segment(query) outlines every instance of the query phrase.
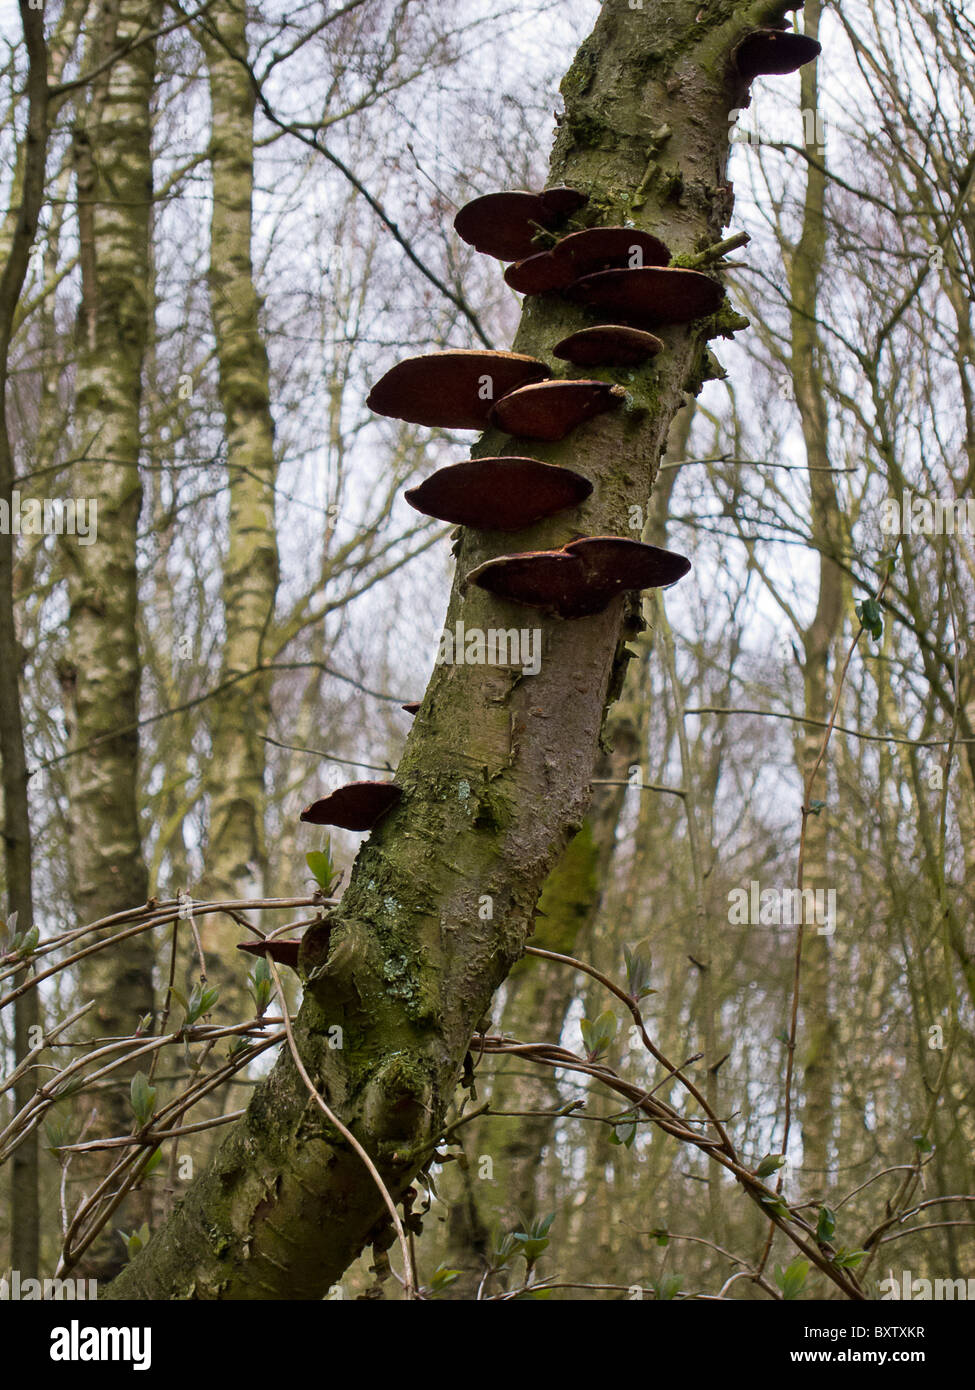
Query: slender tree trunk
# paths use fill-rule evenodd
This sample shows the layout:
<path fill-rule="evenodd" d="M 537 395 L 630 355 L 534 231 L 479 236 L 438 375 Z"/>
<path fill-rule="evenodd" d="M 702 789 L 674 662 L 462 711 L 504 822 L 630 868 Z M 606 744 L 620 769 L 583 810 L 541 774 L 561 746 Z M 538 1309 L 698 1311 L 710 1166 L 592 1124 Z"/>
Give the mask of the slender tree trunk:
<path fill-rule="evenodd" d="M 8 432 L 7 397 L 10 346 L 15 312 L 25 278 L 43 197 L 49 132 L 47 58 L 42 13 L 31 9 L 26 0 L 21 0 L 20 11 L 28 58 L 28 122 L 10 210 L 16 213 L 0 279 L 0 495 L 9 510 L 17 470 Z M 31 837 L 27 789 L 28 778 L 20 694 L 21 653 L 15 614 L 13 534 L 8 526 L 0 535 L 0 757 L 2 768 L 4 860 L 8 914 L 17 913 L 17 932 L 26 932 L 33 924 Z M 38 1140 L 35 1132 L 14 1153 L 11 1172 L 11 1265 L 25 1277 L 37 1277 L 39 1270 L 39 1233 Z M 40 1020 L 37 990 L 30 990 L 16 1002 L 14 1021 L 15 1066 L 31 1051 L 32 1036 Z M 14 1087 L 15 1111 L 26 1105 L 35 1091 L 36 1077 L 29 1069 Z"/>
<path fill-rule="evenodd" d="M 75 395 L 77 463 L 73 477 L 75 494 L 97 500 L 97 543 L 68 546 L 68 651 L 60 672 L 73 754 L 67 762 L 70 805 L 70 854 L 75 908 L 80 921 L 91 921 L 147 900 L 147 883 L 139 821 L 139 683 L 137 531 L 142 499 L 139 469 L 142 370 L 148 329 L 150 215 L 152 195 L 150 104 L 154 81 L 154 43 L 134 41 L 155 27 L 159 12 L 154 0 L 120 0 L 116 10 L 103 12 L 99 43 L 125 50 L 92 84 L 90 103 L 74 131 L 82 277 Z M 102 1035 L 128 1034 L 152 1007 L 153 944 L 145 935 L 93 957 L 81 976 L 82 993 L 97 1000 L 92 1014 Z M 125 1133 L 132 1124 L 125 1079 L 99 1101 L 98 1133 Z M 90 1250 L 84 1272 L 105 1280 L 121 1262 L 121 1242 L 107 1231 Z"/>
<path fill-rule="evenodd" d="M 245 8 L 231 0 L 221 0 L 208 12 L 206 45 L 212 116 L 210 150 L 213 196 L 210 249 L 210 302 L 219 368 L 219 396 L 225 420 L 229 482 L 229 531 L 223 571 L 224 644 L 221 684 L 257 668 L 267 657 L 265 642 L 274 613 L 279 566 L 274 512 L 276 471 L 267 356 L 259 324 L 259 306 L 251 260 L 254 94 L 246 66 Z M 265 743 L 270 716 L 269 678 L 264 676 L 235 682 L 211 703 L 212 752 L 208 766 L 209 836 L 206 854 L 207 891 L 234 897 L 261 894 L 264 878 Z M 238 930 L 226 934 L 216 922 L 210 926 L 212 939 L 233 963 Z"/>
<path fill-rule="evenodd" d="M 823 348 L 817 325 L 817 301 L 826 245 L 824 207 L 826 176 L 816 159 L 808 162 L 802 231 L 791 264 L 791 297 L 792 375 L 801 421 L 810 481 L 812 535 L 820 548 L 818 601 L 814 621 L 803 634 L 804 711 L 809 720 L 826 721 L 830 709 L 829 665 L 832 648 L 843 626 L 843 573 L 834 557 L 842 554 L 842 530 L 839 501 L 830 463 L 828 406 L 823 377 Z M 828 1187 L 833 1117 L 835 1023 L 831 999 L 831 938 L 809 922 L 804 935 L 802 988 L 803 1026 L 801 1038 L 803 1090 L 801 1112 L 803 1164 L 814 1190 Z M 827 851 L 828 809 L 807 817 L 804 888 L 827 891 L 830 886 Z M 799 769 L 804 784 L 815 764 L 822 741 L 822 728 L 809 724 L 799 744 Z M 818 112 L 817 63 L 810 63 L 801 72 L 801 111 Z M 804 33 L 817 37 L 822 0 L 809 0 L 804 11 Z M 823 801 L 828 769 L 824 762 L 811 798 Z"/>
<path fill-rule="evenodd" d="M 602 721 L 626 629 L 622 599 L 594 617 L 566 623 L 509 608 L 463 581 L 473 567 L 499 551 L 488 535 L 465 531 L 446 620 L 480 628 L 531 622 L 544 632 L 542 670 L 528 681 L 493 666 L 437 666 L 396 774 L 405 796 L 360 851 L 346 895 L 325 925 L 308 929 L 300 954 L 308 985 L 296 1025 L 296 1043 L 310 1078 L 372 1156 L 395 1196 L 403 1192 L 436 1143 L 474 1029 L 525 943 L 543 881 L 584 818 Z M 567 105 L 552 159 L 551 180 L 585 187 L 598 220 L 615 225 L 631 214 L 685 255 L 717 241 L 730 210 L 725 179 L 730 109 L 742 106 L 746 86 L 730 62 L 735 44 L 754 26 L 783 15 L 783 3 L 673 0 L 638 10 L 621 0 L 605 0 L 595 27 L 562 83 Z M 317 1298 L 340 1276 L 382 1218 L 383 1202 L 357 1155 L 324 1119 L 286 1051 L 213 1161 L 163 1229 L 108 1290 L 109 1298 Z M 577 513 L 540 524 L 518 539 L 525 546 L 560 544 L 575 532 L 627 534 L 628 504 L 649 496 L 672 418 L 687 386 L 706 374 L 706 338 L 738 324 L 724 313 L 714 321 L 663 329 L 668 350 L 643 372 L 627 374 L 631 408 L 601 416 L 538 454 L 577 467 L 597 482 L 593 496 Z M 585 322 L 582 311 L 555 297 L 528 302 L 515 347 L 548 358 L 557 340 Z M 476 452 L 494 455 L 510 441 L 490 430 Z M 673 133 L 649 158 L 648 137 L 664 123 Z M 480 911 L 486 896 L 494 903 L 490 920 Z"/>

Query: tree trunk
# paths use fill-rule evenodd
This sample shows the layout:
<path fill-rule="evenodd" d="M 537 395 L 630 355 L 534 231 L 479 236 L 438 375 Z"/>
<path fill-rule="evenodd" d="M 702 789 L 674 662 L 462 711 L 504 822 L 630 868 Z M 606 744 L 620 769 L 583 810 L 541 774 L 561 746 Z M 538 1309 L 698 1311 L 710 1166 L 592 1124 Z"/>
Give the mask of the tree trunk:
<path fill-rule="evenodd" d="M 75 394 L 77 463 L 72 477 L 76 495 L 97 500 L 97 544 L 66 546 L 69 596 L 68 651 L 60 671 L 72 752 L 67 762 L 73 899 L 79 920 L 86 923 L 144 902 L 148 893 L 139 822 L 139 681 L 137 531 L 142 499 L 139 469 L 142 368 L 147 338 L 152 184 L 150 104 L 154 81 L 154 43 L 134 41 L 156 26 L 159 11 L 146 0 L 120 0 L 114 20 L 106 9 L 90 61 L 96 61 L 116 46 L 124 52 L 91 85 L 90 101 L 75 130 L 75 148 L 82 282 Z M 81 993 L 97 1000 L 92 1015 L 102 1036 L 128 1035 L 152 1006 L 153 945 L 148 934 L 94 956 L 81 973 Z M 130 1131 L 127 1078 L 121 1078 L 99 1106 L 101 1114 L 89 1137 Z M 115 1234 L 105 1231 L 88 1253 L 84 1271 L 105 1280 L 118 1267 L 123 1247 Z"/>
<path fill-rule="evenodd" d="M 808 162 L 802 232 L 792 258 L 790 281 L 792 302 L 791 323 L 792 370 L 796 401 L 799 408 L 810 481 L 812 534 L 819 551 L 819 588 L 816 616 L 803 634 L 804 711 L 809 721 L 827 721 L 830 701 L 828 682 L 830 653 L 843 627 L 843 572 L 834 557 L 841 557 L 843 538 L 839 501 L 830 464 L 828 407 L 822 368 L 824 350 L 817 327 L 817 300 L 826 244 L 824 209 L 826 175 L 816 160 Z M 833 1115 L 835 1025 L 830 995 L 832 937 L 809 922 L 804 933 L 802 989 L 802 1066 L 803 1088 L 801 1114 L 803 1165 L 812 1191 L 828 1188 Z M 827 852 L 828 809 L 807 817 L 803 885 L 815 891 L 830 888 Z M 798 748 L 799 771 L 805 785 L 822 745 L 823 728 L 809 723 Z M 801 72 L 801 111 L 818 111 L 817 63 L 810 63 Z M 822 0 L 809 0 L 804 12 L 804 33 L 817 37 Z M 814 800 L 826 800 L 827 765 L 824 761 L 811 794 Z"/>
<path fill-rule="evenodd" d="M 498 602 L 462 581 L 469 570 L 499 551 L 485 533 L 463 532 L 446 625 L 539 627 L 544 635 L 542 670 L 531 680 L 489 665 L 437 666 L 397 773 L 404 799 L 363 845 L 341 906 L 305 936 L 300 959 L 309 981 L 296 1025 L 296 1042 L 312 1081 L 373 1157 L 394 1196 L 403 1192 L 436 1143 L 474 1028 L 524 946 L 544 879 L 584 817 L 604 710 L 622 661 L 623 600 L 592 617 L 566 623 Z M 724 180 L 730 109 L 743 105 L 746 85 L 732 68 L 731 51 L 748 30 L 785 12 L 783 3 L 673 0 L 636 10 L 622 0 L 608 0 L 563 83 L 566 106 L 552 160 L 551 181 L 582 186 L 598 221 L 615 225 L 631 214 L 685 255 L 717 240 L 731 208 Z M 323 1119 L 286 1051 L 213 1161 L 160 1233 L 106 1292 L 113 1298 L 319 1298 L 355 1257 L 384 1213 L 382 1200 L 358 1157 Z M 649 496 L 672 417 L 706 370 L 706 339 L 739 323 L 725 312 L 711 321 L 662 329 L 668 350 L 644 371 L 628 373 L 629 407 L 600 417 L 537 454 L 550 461 L 570 463 L 598 483 L 592 497 L 578 513 L 541 523 L 517 538 L 521 549 L 558 545 L 577 532 L 627 535 L 628 504 Z M 548 358 L 557 339 L 582 325 L 584 315 L 554 296 L 527 302 L 515 348 Z M 475 452 L 495 454 L 509 441 L 489 430 Z M 648 156 L 648 140 L 665 125 L 673 133 Z M 342 1028 L 343 1047 L 329 1047 L 329 1029 Z M 480 911 L 490 897 L 493 917 Z"/>
<path fill-rule="evenodd" d="M 21 17 L 28 58 L 28 122 L 11 196 L 11 212 L 16 208 L 0 279 L 0 495 L 9 513 L 16 471 L 7 424 L 7 391 L 9 376 L 9 353 L 16 309 L 25 278 L 43 197 L 49 132 L 48 103 L 48 66 L 42 15 L 21 0 Z M 0 533 L 0 722 L 0 758 L 2 770 L 4 863 L 8 914 L 17 913 L 17 934 L 27 932 L 33 924 L 31 837 L 28 800 L 28 780 L 20 690 L 22 657 L 15 616 L 14 539 L 9 526 Z M 37 1277 L 39 1270 L 39 1231 L 38 1138 L 35 1132 L 15 1151 L 11 1174 L 11 1266 L 25 1277 Z M 14 1065 L 21 1063 L 33 1044 L 32 1034 L 40 1021 L 38 990 L 30 990 L 16 1002 L 14 1018 Z M 35 1091 L 35 1075 L 28 1069 L 14 1088 L 14 1111 L 26 1105 Z"/>
<path fill-rule="evenodd" d="M 225 420 L 229 482 L 229 532 L 223 570 L 224 645 L 220 685 L 230 682 L 267 661 L 265 639 L 274 614 L 279 564 L 275 525 L 275 463 L 268 360 L 258 321 L 259 306 L 251 262 L 254 92 L 243 58 L 247 53 L 244 9 L 234 3 L 219 3 L 208 12 L 206 48 L 212 113 L 210 151 L 213 197 L 210 242 L 210 303 L 219 369 L 219 396 Z M 211 755 L 207 771 L 209 834 L 206 855 L 207 892 L 219 897 L 261 896 L 266 865 L 264 838 L 265 754 L 261 734 L 267 732 L 270 714 L 268 676 L 231 683 L 211 704 Z M 209 942 L 234 965 L 238 929 L 229 932 L 209 923 Z"/>

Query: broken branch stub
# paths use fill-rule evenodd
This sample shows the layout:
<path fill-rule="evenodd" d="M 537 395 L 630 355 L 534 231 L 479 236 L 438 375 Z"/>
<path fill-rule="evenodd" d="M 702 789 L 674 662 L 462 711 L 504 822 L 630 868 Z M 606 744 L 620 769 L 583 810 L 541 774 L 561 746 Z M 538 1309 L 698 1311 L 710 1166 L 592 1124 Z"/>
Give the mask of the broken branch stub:
<path fill-rule="evenodd" d="M 420 512 L 453 523 L 484 530 L 518 530 L 581 502 L 592 493 L 592 485 L 586 478 L 570 469 L 526 457 L 508 456 L 474 459 L 440 469 L 418 486 L 405 491 L 406 500 Z"/>
<path fill-rule="evenodd" d="M 623 591 L 668 586 L 681 578 L 690 570 L 690 561 L 683 556 L 634 540 L 608 536 L 580 538 L 555 551 L 538 551 L 498 557 L 479 566 L 467 575 L 465 583 L 472 583 L 502 599 L 539 608 L 556 617 L 572 619 L 594 615 L 604 610 Z"/>
<path fill-rule="evenodd" d="M 458 235 L 480 252 L 505 261 L 518 261 L 530 256 L 538 249 L 535 241 L 539 228 L 552 229 L 588 201 L 588 195 L 572 188 L 558 187 L 539 193 L 520 191 L 507 191 L 482 196 L 465 205 L 455 217 L 454 225 Z"/>
<path fill-rule="evenodd" d="M 328 796 L 308 806 L 301 812 L 300 819 L 304 822 L 320 825 L 331 825 L 353 831 L 368 831 L 401 799 L 402 790 L 396 783 L 363 781 L 346 785 Z"/>
<path fill-rule="evenodd" d="M 530 356 L 508 352 L 458 350 L 430 354 L 402 361 L 384 375 L 368 395 L 367 404 L 374 412 L 416 424 L 436 427 L 483 430 L 495 402 L 518 387 L 548 378 L 552 373 L 545 364 Z"/>

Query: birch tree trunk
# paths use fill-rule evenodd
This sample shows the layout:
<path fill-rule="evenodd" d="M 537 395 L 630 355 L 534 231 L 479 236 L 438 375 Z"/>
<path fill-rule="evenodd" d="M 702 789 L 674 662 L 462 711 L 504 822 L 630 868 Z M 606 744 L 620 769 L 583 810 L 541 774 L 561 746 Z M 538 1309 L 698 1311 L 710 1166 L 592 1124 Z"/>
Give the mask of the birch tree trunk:
<path fill-rule="evenodd" d="M 276 471 L 267 356 L 259 325 L 259 307 L 251 259 L 252 220 L 254 91 L 244 59 L 247 52 L 245 12 L 240 4 L 219 2 L 208 11 L 206 45 L 212 116 L 210 151 L 213 199 L 210 239 L 210 303 L 219 369 L 219 397 L 224 416 L 229 484 L 229 531 L 223 569 L 224 646 L 220 684 L 226 687 L 211 705 L 211 754 L 207 772 L 209 834 L 206 857 L 207 891 L 218 897 L 260 895 L 267 863 L 264 840 L 265 756 L 261 734 L 267 732 L 270 713 L 268 676 L 237 680 L 268 659 L 264 644 L 274 613 L 278 571 L 275 506 Z M 211 942 L 233 962 L 237 932 L 224 940 L 216 923 L 210 925 Z"/>
<path fill-rule="evenodd" d="M 485 533 L 463 532 L 446 622 L 476 627 L 539 625 L 544 635 L 541 671 L 530 681 L 491 666 L 437 666 L 397 771 L 404 798 L 362 846 L 341 906 L 304 937 L 300 960 L 309 982 L 295 1026 L 296 1044 L 314 1085 L 372 1156 L 394 1196 L 402 1194 L 435 1145 L 474 1029 L 525 943 L 541 886 L 583 818 L 606 704 L 623 661 L 624 603 L 619 598 L 599 615 L 572 622 L 530 616 L 462 583 L 468 571 L 498 552 Z M 743 105 L 747 85 L 732 67 L 732 49 L 751 28 L 784 15 L 783 0 L 719 0 L 702 10 L 699 0 L 670 0 L 633 8 L 626 0 L 607 0 L 562 85 L 566 106 L 552 158 L 550 180 L 585 188 L 597 221 L 617 225 L 629 216 L 685 255 L 717 241 L 732 206 L 725 176 L 730 110 Z M 338 1279 L 372 1234 L 385 1208 L 359 1157 L 324 1119 L 286 1051 L 211 1164 L 161 1231 L 106 1292 L 109 1298 L 317 1299 Z M 560 545 L 574 533 L 627 535 L 628 503 L 645 501 L 652 488 L 671 417 L 707 372 L 706 339 L 741 324 L 725 310 L 712 321 L 662 329 L 667 351 L 628 381 L 630 407 L 598 418 L 537 454 L 587 473 L 597 485 L 583 509 L 526 530 L 508 550 Z M 528 301 L 514 348 L 551 360 L 553 344 L 585 321 L 572 305 L 555 297 Z M 489 430 L 475 452 L 494 455 L 507 439 Z M 342 1028 L 343 1047 L 329 1047 L 329 1029 Z M 494 904 L 490 921 L 478 910 L 486 895 Z"/>
<path fill-rule="evenodd" d="M 74 540 L 66 547 L 69 605 L 67 654 L 59 670 L 72 752 L 67 764 L 73 897 L 78 919 L 86 923 L 145 901 L 148 893 L 139 819 L 139 687 L 137 533 L 142 497 L 139 469 L 142 368 L 147 339 L 152 178 L 150 111 L 155 69 L 154 43 L 146 38 L 158 23 L 158 5 L 146 0 L 121 0 L 103 9 L 93 27 L 88 63 L 94 68 L 117 48 L 121 53 L 91 83 L 88 106 L 79 117 L 74 136 L 82 285 L 75 384 L 76 457 L 72 478 L 74 495 L 97 501 L 97 540 L 88 546 Z M 94 1018 L 103 1037 L 131 1033 L 152 1006 L 153 947 L 146 934 L 93 957 L 80 976 L 83 995 L 95 998 Z M 131 1120 L 125 1079 L 105 1095 L 94 1134 L 126 1133 Z M 116 1269 L 123 1249 L 117 1237 L 105 1232 L 89 1253 L 85 1272 L 103 1280 Z"/>

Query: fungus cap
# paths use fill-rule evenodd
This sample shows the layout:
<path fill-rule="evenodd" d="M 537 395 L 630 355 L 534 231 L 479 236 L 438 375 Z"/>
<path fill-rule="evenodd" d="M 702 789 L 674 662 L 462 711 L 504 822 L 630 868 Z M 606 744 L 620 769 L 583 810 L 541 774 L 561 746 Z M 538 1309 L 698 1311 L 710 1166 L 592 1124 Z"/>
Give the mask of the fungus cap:
<path fill-rule="evenodd" d="M 583 537 L 556 551 L 538 551 L 498 557 L 475 568 L 465 579 L 503 599 L 539 608 L 557 617 L 572 619 L 600 613 L 623 591 L 670 585 L 686 575 L 691 563 L 683 556 L 624 537 Z"/>
<path fill-rule="evenodd" d="M 583 277 L 567 291 L 572 299 L 602 313 L 611 314 L 632 325 L 683 323 L 712 314 L 720 307 L 725 292 L 720 284 L 701 272 L 682 268 L 646 267 L 642 269 L 607 270 Z"/>
<path fill-rule="evenodd" d="M 322 825 L 331 825 L 354 831 L 369 831 L 402 797 L 402 789 L 393 782 L 362 781 L 349 784 L 307 807 L 301 812 L 300 819 L 305 822 Z"/>
<path fill-rule="evenodd" d="M 588 195 L 578 190 L 566 187 L 558 187 L 538 193 L 523 191 L 499 192 L 482 196 L 465 205 L 455 217 L 454 226 L 461 238 L 483 253 L 504 261 L 516 261 L 530 256 L 539 249 L 535 241 L 539 227 L 550 229 L 588 202 Z"/>
<path fill-rule="evenodd" d="M 473 459 L 440 469 L 418 486 L 405 491 L 406 500 L 419 511 L 445 521 L 484 530 L 519 530 L 569 507 L 577 505 L 592 493 L 592 484 L 581 475 L 567 468 L 526 457 L 509 456 Z"/>
<path fill-rule="evenodd" d="M 367 405 L 375 412 L 417 424 L 437 427 L 481 430 L 486 427 L 492 406 L 502 397 L 518 387 L 548 378 L 552 373 L 545 364 L 530 356 L 507 352 L 459 350 L 428 354 L 399 362 L 378 381 L 367 398 Z"/>
<path fill-rule="evenodd" d="M 553 442 L 562 439 L 581 424 L 599 414 L 618 407 L 626 396 L 623 388 L 599 381 L 578 379 L 542 382 L 519 388 L 500 400 L 491 412 L 491 423 L 513 436 Z"/>

